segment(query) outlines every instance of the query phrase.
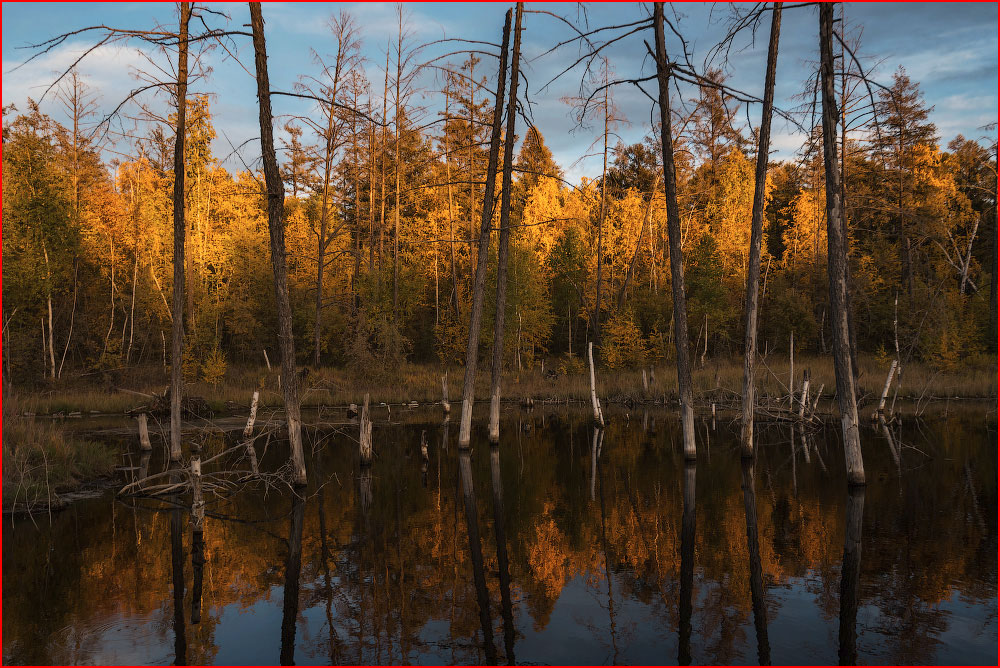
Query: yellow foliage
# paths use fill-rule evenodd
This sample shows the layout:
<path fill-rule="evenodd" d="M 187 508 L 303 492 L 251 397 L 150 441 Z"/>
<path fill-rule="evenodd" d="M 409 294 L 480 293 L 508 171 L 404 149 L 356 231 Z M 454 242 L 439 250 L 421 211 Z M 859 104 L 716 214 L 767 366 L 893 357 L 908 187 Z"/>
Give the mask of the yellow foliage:
<path fill-rule="evenodd" d="M 225 354 L 216 346 L 209 354 L 201 365 L 202 379 L 215 385 L 224 377 L 227 368 L 227 364 Z"/>
<path fill-rule="evenodd" d="M 605 365 L 610 368 L 634 367 L 643 365 L 649 356 L 646 343 L 638 326 L 630 314 L 617 315 L 606 324 L 601 347 L 601 356 Z"/>

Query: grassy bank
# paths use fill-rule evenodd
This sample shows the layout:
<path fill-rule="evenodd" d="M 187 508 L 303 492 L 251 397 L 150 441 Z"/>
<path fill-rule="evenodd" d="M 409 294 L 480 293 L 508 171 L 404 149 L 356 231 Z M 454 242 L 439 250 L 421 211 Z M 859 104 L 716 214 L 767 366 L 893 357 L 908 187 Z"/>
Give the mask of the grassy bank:
<path fill-rule="evenodd" d="M 3 424 L 2 428 L 3 462 L 2 487 L 4 512 L 15 510 L 41 510 L 59 504 L 59 494 L 77 489 L 83 482 L 111 473 L 116 463 L 116 448 L 109 444 L 80 440 L 67 433 L 59 423 L 44 418 L 36 419 L 23 417 L 24 412 L 31 412 L 34 402 L 22 399 L 6 391 L 3 398 Z"/>
<path fill-rule="evenodd" d="M 441 367 L 406 364 L 391 370 L 301 369 L 300 390 L 303 406 L 331 406 L 359 402 L 367 391 L 375 402 L 397 403 L 405 401 L 434 402 L 441 400 Z M 168 383 L 168 371 L 158 367 L 129 370 L 111 382 L 98 383 L 81 377 L 34 389 L 29 403 L 15 410 L 19 416 L 26 411 L 42 414 L 81 412 L 121 413 L 149 402 L 143 395 L 162 394 Z M 897 389 L 900 399 L 991 398 L 997 394 L 996 358 L 992 356 L 969 362 L 957 371 L 939 371 L 918 362 L 906 365 Z M 254 389 L 261 389 L 261 406 L 279 408 L 282 404 L 277 367 L 270 372 L 265 368 L 231 366 L 218 384 L 199 382 L 186 385 L 185 394 L 203 397 L 217 414 L 245 412 Z M 508 371 L 503 382 L 503 397 L 511 399 L 522 398 L 589 401 L 589 378 L 578 358 L 571 361 L 549 360 L 544 373 L 539 364 L 530 369 Z M 644 401 L 676 398 L 676 371 L 670 364 L 658 364 L 649 378 L 649 390 L 643 388 L 641 369 L 597 369 L 598 394 L 606 401 Z M 728 359 L 707 359 L 704 366 L 697 365 L 694 374 L 696 397 L 703 402 L 734 400 L 742 393 L 742 359 Z M 795 360 L 795 384 L 798 389 L 803 369 L 810 369 L 813 394 L 823 385 L 823 397 L 832 398 L 835 386 L 833 363 L 830 357 L 808 357 Z M 788 396 L 789 361 L 771 356 L 759 369 L 757 380 L 760 395 L 774 397 Z M 861 403 L 877 401 L 888 370 L 888 363 L 869 355 L 859 358 Z M 459 402 L 465 369 L 458 367 L 449 370 L 449 397 L 453 404 Z M 489 368 L 477 374 L 476 399 L 488 399 Z M 6 402 L 4 406 L 4 435 L 8 434 Z M 897 391 L 895 381 L 890 396 Z"/>

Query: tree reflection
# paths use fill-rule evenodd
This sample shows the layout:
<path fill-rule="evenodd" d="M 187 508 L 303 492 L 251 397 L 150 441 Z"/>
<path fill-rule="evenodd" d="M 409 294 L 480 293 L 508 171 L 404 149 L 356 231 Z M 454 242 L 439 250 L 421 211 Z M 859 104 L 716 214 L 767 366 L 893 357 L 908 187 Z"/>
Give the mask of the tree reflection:
<path fill-rule="evenodd" d="M 299 582 L 301 570 L 302 538 L 305 510 L 305 499 L 293 492 L 289 526 L 288 550 L 285 565 L 285 578 L 283 594 L 283 606 L 281 632 L 280 661 L 282 665 L 294 665 L 295 638 L 299 601 Z"/>
<path fill-rule="evenodd" d="M 848 492 L 847 501 L 843 563 L 841 571 L 840 600 L 839 656 L 841 665 L 857 665 L 856 628 L 861 560 L 862 525 L 865 490 L 865 486 L 850 486 Z"/>
<path fill-rule="evenodd" d="M 758 660 L 761 665 L 771 665 L 770 650 L 767 632 L 767 623 L 758 535 L 755 485 L 754 462 L 752 458 L 742 458 L 742 485 L 745 511 L 750 573 L 750 585 L 758 651 Z"/>
<path fill-rule="evenodd" d="M 505 655 L 509 665 L 515 665 L 514 645 L 515 641 L 515 632 L 510 592 L 511 581 L 510 577 L 504 521 L 504 509 L 499 444 L 491 443 L 490 452 L 491 481 L 493 496 L 494 526 L 497 549 L 497 559 L 499 571 L 501 602 L 501 610 L 503 619 Z"/>
<path fill-rule="evenodd" d="M 486 585 L 478 522 L 478 512 L 471 466 L 471 449 L 459 448 L 459 472 L 463 496 L 470 554 L 473 567 L 474 578 L 484 642 L 484 648 L 489 664 L 496 664 L 497 657 L 492 634 L 492 624 L 489 607 L 489 593 Z"/>
<path fill-rule="evenodd" d="M 696 521 L 695 485 L 696 481 L 696 463 L 688 461 L 684 465 L 683 504 L 681 542 L 681 556 L 680 583 L 678 664 L 683 665 L 691 665 L 691 623 Z"/>
<path fill-rule="evenodd" d="M 173 601 L 175 644 L 174 642 L 175 665 L 187 665 L 184 605 L 184 593 L 185 589 L 183 531 L 184 518 L 178 495 L 173 495 L 169 500 L 173 505 L 170 515 L 170 531 Z M 180 482 L 184 476 L 178 469 L 169 476 L 172 483 Z M 173 467 L 179 468 L 179 464 L 174 464 Z"/>

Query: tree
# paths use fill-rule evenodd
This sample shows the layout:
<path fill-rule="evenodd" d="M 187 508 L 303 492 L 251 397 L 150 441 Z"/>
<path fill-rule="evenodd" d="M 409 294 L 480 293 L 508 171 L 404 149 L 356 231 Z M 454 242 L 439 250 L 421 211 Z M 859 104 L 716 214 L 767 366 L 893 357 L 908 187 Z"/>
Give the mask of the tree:
<path fill-rule="evenodd" d="M 745 345 L 743 383 L 741 449 L 744 456 L 752 456 L 754 447 L 753 439 L 756 383 L 755 384 L 757 345 L 758 306 L 764 207 L 771 122 L 782 7 L 781 3 L 774 3 L 772 7 L 772 18 L 768 54 L 761 125 L 758 134 L 758 152 L 754 179 L 755 185 L 754 191 L 749 255 L 747 269 L 745 309 Z"/>
<path fill-rule="evenodd" d="M 173 216 L 174 235 L 172 329 L 171 362 L 171 402 L 170 406 L 171 434 L 170 456 L 172 461 L 180 461 L 182 455 L 181 444 L 181 403 L 183 387 L 182 370 L 183 361 L 185 266 L 185 153 L 188 69 L 188 29 L 192 14 L 192 3 L 186 2 L 180 4 L 180 21 L 178 37 L 177 102 L 174 160 Z"/>
<path fill-rule="evenodd" d="M 850 338 L 848 328 L 848 276 L 846 243 L 842 218 L 836 131 L 837 117 L 834 96 L 834 78 L 832 42 L 833 7 L 829 4 L 819 6 L 821 62 L 824 160 L 825 164 L 828 253 L 828 267 L 836 383 L 848 477 L 848 482 L 853 485 L 865 485 L 865 478 L 861 450 L 855 387 L 855 378 L 852 368 Z"/>
<path fill-rule="evenodd" d="M 511 24 L 511 11 L 507 10 L 505 20 L 500 57 L 490 148 L 482 210 L 482 219 L 475 279 L 466 354 L 466 365 L 463 386 L 463 398 L 459 440 L 459 448 L 468 448 L 471 438 L 471 426 L 475 379 L 478 357 L 478 349 L 483 302 L 484 298 L 483 291 L 487 266 L 487 257 L 492 223 L 494 192 L 501 137 L 502 103 L 506 86 L 507 57 Z"/>
<path fill-rule="evenodd" d="M 934 143 L 936 139 L 936 126 L 926 121 L 932 108 L 925 107 L 919 89 L 901 67 L 894 73 L 892 86 L 887 90 L 880 90 L 878 103 L 875 112 L 879 119 L 880 131 L 874 138 L 873 149 L 882 159 L 889 174 L 884 183 L 894 185 L 895 212 L 893 216 L 900 260 L 899 286 L 905 287 L 909 296 L 913 296 L 914 211 L 907 197 L 913 193 L 913 171 L 916 148 L 921 145 Z"/>
<path fill-rule="evenodd" d="M 292 465 L 293 480 L 296 485 L 303 486 L 307 483 L 301 436 L 301 424 L 292 322 L 292 315 L 288 292 L 284 226 L 284 189 L 278 168 L 273 139 L 273 124 L 270 101 L 271 92 L 268 79 L 266 45 L 262 12 L 259 4 L 250 3 L 258 94 L 261 141 L 267 199 L 268 223 L 271 243 L 270 248 L 279 321 L 279 338 L 281 349 L 282 381 Z"/>
<path fill-rule="evenodd" d="M 670 67 L 665 48 L 663 6 L 658 2 L 654 7 L 655 55 L 659 96 L 658 102 L 665 190 L 673 299 L 673 315 L 675 331 L 676 360 L 683 429 L 683 456 L 690 461 L 696 458 L 693 403 L 693 392 L 688 342 L 687 309 L 684 285 L 684 267 L 681 248 L 680 216 L 677 201 L 677 180 L 674 163 L 673 138 L 670 111 Z"/>
<path fill-rule="evenodd" d="M 498 252 L 491 385 L 490 438 L 492 442 L 498 442 L 499 435 L 500 385 L 502 372 L 505 312 L 506 304 L 508 249 L 511 232 L 511 198 L 513 163 L 513 150 L 517 112 L 517 94 L 519 79 L 519 63 L 520 57 L 523 3 L 519 1 L 516 6 L 513 49 L 511 59 L 509 101 L 507 107 L 506 139 L 504 149 L 504 164 L 502 182 L 502 193 L 499 223 L 499 243 Z M 498 109 L 502 100 L 498 98 L 496 104 Z"/>

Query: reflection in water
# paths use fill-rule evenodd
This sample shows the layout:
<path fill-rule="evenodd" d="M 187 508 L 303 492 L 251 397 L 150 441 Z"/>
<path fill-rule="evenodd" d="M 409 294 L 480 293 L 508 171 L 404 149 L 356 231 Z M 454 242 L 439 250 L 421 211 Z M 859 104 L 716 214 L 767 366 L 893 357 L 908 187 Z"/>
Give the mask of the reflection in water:
<path fill-rule="evenodd" d="M 330 556 L 327 534 L 326 507 L 326 485 L 321 483 L 318 488 L 316 495 L 319 526 L 321 568 L 323 573 L 323 587 L 325 598 L 325 615 L 329 636 L 329 662 L 334 665 L 339 663 L 339 639 L 334 625 L 333 614 L 333 588 L 331 580 Z"/>
<path fill-rule="evenodd" d="M 751 457 L 742 458 L 742 484 L 745 512 L 750 571 L 750 585 L 758 651 L 758 661 L 760 665 L 771 665 L 770 650 L 767 632 L 767 622 L 758 534 L 755 489 L 754 461 Z"/>
<path fill-rule="evenodd" d="M 302 537 L 305 509 L 304 499 L 297 494 L 293 494 L 289 526 L 288 550 L 285 565 L 285 578 L 283 596 L 283 610 L 282 614 L 280 658 L 281 665 L 294 665 L 295 638 L 299 601 L 299 581 L 301 569 Z"/>
<path fill-rule="evenodd" d="M 856 620 L 857 616 L 861 557 L 862 523 L 865 494 L 865 486 L 852 486 L 848 489 L 843 562 L 841 572 L 840 600 L 839 657 L 841 665 L 857 665 L 857 639 Z"/>
<path fill-rule="evenodd" d="M 766 662 L 765 634 L 772 664 L 837 662 L 843 620 L 845 659 L 865 663 L 992 663 L 996 658 L 997 506 L 995 419 L 980 415 L 889 425 L 896 448 L 889 448 L 880 425 L 864 430 L 867 516 L 845 493 L 846 479 L 836 423 L 807 432 L 808 462 L 795 433 L 797 497 L 786 424 L 760 426 L 752 472 L 741 468 L 738 433 L 723 419 L 711 433 L 713 456 L 698 458 L 696 506 L 693 468 L 686 469 L 677 446 L 681 425 L 664 409 L 648 407 L 647 433 L 638 414 L 627 424 L 622 410 L 595 439 L 586 413 L 542 406 L 531 418 L 511 410 L 505 430 L 512 440 L 475 458 L 444 446 L 438 411 L 410 424 L 376 425 L 384 455 L 359 473 L 356 436 L 320 430 L 310 436 L 323 441 L 310 467 L 313 478 L 297 510 L 288 492 L 255 486 L 216 501 L 205 531 L 201 623 L 191 624 L 198 559 L 188 526 L 190 495 L 176 507 L 141 499 L 128 504 L 127 523 L 111 495 L 77 502 L 36 527 L 29 518 L 10 518 L 4 540 L 3 612 L 3 660 L 11 664 L 247 664 L 293 658 L 297 664 L 474 664 L 487 661 L 481 612 L 498 612 L 485 626 L 499 662 L 536 664 L 701 662 L 719 664 Z M 422 429 L 436 460 L 428 467 L 427 488 L 413 455 Z M 274 471 L 288 460 L 278 441 L 258 461 L 263 472 Z M 492 508 L 464 503 L 475 479 L 478 494 L 494 495 Z M 167 465 L 159 448 L 147 466 L 152 473 Z M 295 534 L 301 535 L 299 569 L 290 560 Z M 515 431 L 518 416 L 534 427 Z M 864 568 L 850 562 L 864 550 Z M 845 553 L 845 534 L 858 548 Z"/>
<path fill-rule="evenodd" d="M 499 573 L 501 600 L 501 607 L 504 629 L 504 642 L 506 658 L 509 665 L 515 665 L 514 643 L 515 639 L 515 632 L 510 592 L 510 577 L 507 546 L 504 523 L 504 509 L 499 444 L 491 442 L 490 449 L 490 457 L 491 479 L 493 496 L 494 526 L 497 549 L 497 558 Z"/>
<path fill-rule="evenodd" d="M 205 548 L 203 531 L 192 531 L 192 566 L 193 574 L 191 622 L 197 624 L 201 622 L 202 597 L 203 581 L 203 572 L 205 560 Z"/>
<path fill-rule="evenodd" d="M 497 661 L 496 650 L 493 644 L 492 625 L 489 608 L 489 593 L 486 585 L 478 523 L 478 513 L 471 464 L 471 449 L 461 448 L 459 452 L 459 471 L 464 502 L 470 554 L 474 573 L 474 579 L 479 607 L 485 650 L 488 662 L 494 665 Z"/>
<path fill-rule="evenodd" d="M 600 451 L 603 446 L 604 431 L 600 430 L 597 455 L 595 462 L 597 469 L 598 485 L 600 492 L 601 532 L 601 537 L 605 575 L 607 581 L 609 625 L 613 654 L 613 663 L 618 664 L 618 644 L 616 630 L 614 603 L 612 587 L 612 569 L 610 564 L 607 534 L 607 515 L 604 492 L 603 479 L 600 472 Z M 595 431 L 599 430 L 595 426 Z"/>
<path fill-rule="evenodd" d="M 679 665 L 691 665 L 691 632 L 692 598 L 696 525 L 695 485 L 696 481 L 696 462 L 686 461 L 684 467 L 682 527 L 681 534 L 681 561 L 679 614 L 680 618 L 679 629 L 678 661 Z"/>
<path fill-rule="evenodd" d="M 139 469 L 135 480 L 142 480 L 148 476 L 149 464 L 152 457 L 152 451 L 142 451 L 140 457 Z"/>
<path fill-rule="evenodd" d="M 184 518 L 179 497 L 175 494 L 168 500 L 173 504 L 173 508 L 170 512 L 170 533 L 174 622 L 175 644 L 175 665 L 187 665 L 184 607 L 184 590 L 185 586 L 184 571 L 184 562 L 183 531 Z M 170 474 L 170 483 L 179 483 L 184 476 L 179 470 Z M 172 467 L 179 467 L 179 464 L 172 463 Z"/>

